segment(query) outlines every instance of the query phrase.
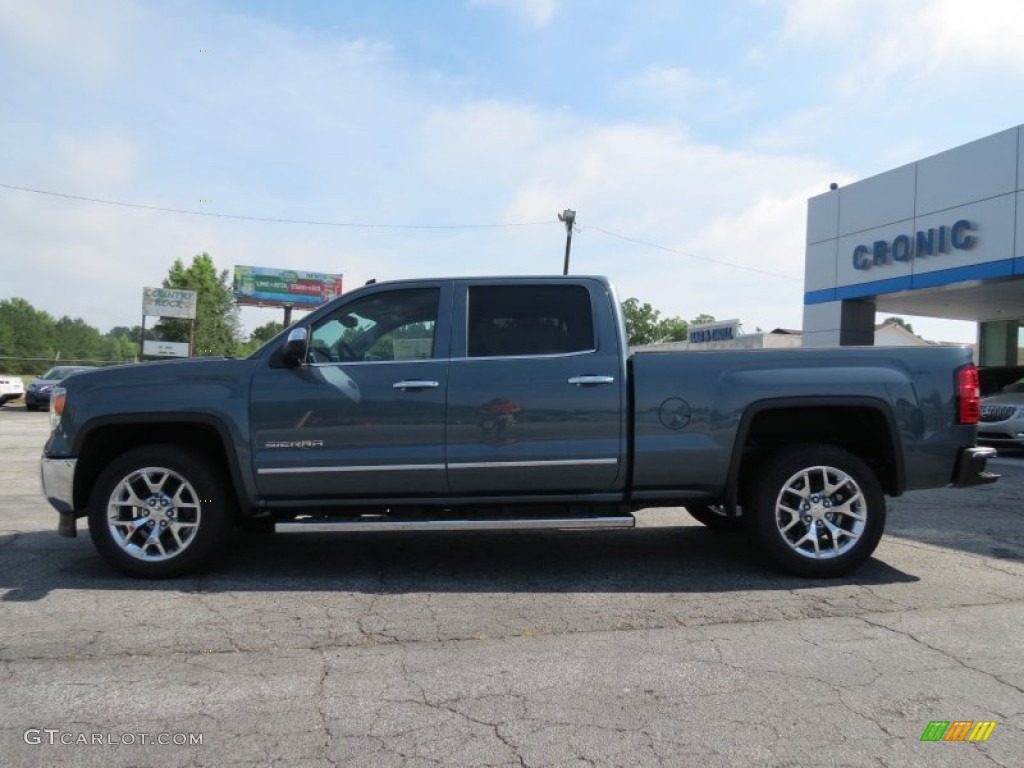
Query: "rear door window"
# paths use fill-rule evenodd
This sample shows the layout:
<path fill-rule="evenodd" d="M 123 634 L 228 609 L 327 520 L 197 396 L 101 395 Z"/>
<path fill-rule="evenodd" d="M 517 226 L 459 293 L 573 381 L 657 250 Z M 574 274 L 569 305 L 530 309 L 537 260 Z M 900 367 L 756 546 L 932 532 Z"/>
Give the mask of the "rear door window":
<path fill-rule="evenodd" d="M 469 286 L 468 303 L 467 351 L 468 357 L 497 357 L 555 355 L 595 350 L 594 325 L 589 292 L 583 285 L 514 285 L 510 286 Z"/>

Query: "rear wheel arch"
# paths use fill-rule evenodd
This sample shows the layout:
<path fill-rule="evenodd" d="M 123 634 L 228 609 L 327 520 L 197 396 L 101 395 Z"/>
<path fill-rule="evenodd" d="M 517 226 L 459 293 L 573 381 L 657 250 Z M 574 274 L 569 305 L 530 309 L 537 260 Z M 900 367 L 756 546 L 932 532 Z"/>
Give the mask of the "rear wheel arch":
<path fill-rule="evenodd" d="M 831 445 L 844 449 L 864 462 L 875 474 L 885 494 L 899 496 L 905 487 L 905 472 L 901 439 L 896 422 L 888 403 L 877 398 L 853 397 L 776 398 L 752 404 L 743 415 L 736 435 L 726 489 L 727 503 L 742 505 L 749 486 L 766 461 L 770 461 L 780 450 L 808 444 Z"/>

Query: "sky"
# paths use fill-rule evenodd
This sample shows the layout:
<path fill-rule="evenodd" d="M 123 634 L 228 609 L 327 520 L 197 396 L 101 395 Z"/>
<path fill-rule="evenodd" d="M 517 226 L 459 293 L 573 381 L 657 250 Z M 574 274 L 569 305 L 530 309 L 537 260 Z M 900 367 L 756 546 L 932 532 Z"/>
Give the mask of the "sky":
<path fill-rule="evenodd" d="M 255 0 L 192 2 L 0 0 L 0 299 L 20 296 L 51 315 L 78 317 L 101 329 L 140 323 L 142 287 L 159 285 L 173 261 L 207 251 L 222 270 L 238 264 L 344 274 L 346 290 L 372 279 L 561 272 L 567 234 L 556 213 L 574 209 L 571 272 L 610 276 L 623 299 L 633 295 L 669 316 L 739 318 L 744 330 L 801 327 L 808 197 L 1024 123 L 1024 5 L 1016 0 L 493 0 L 278 2 Z M 928 339 L 972 342 L 974 324 L 909 318 Z M 280 309 L 243 308 L 245 329 L 282 318 Z"/>

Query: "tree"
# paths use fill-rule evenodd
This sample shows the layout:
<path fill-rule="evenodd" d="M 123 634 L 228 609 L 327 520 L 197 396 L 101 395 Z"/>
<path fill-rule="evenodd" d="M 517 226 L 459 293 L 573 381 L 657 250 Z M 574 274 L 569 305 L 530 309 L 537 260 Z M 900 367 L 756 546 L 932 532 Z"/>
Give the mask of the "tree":
<path fill-rule="evenodd" d="M 253 330 L 248 341 L 239 346 L 238 353 L 239 357 L 246 357 L 273 338 L 284 328 L 283 324 L 275 321 L 270 321 L 258 327 Z"/>
<path fill-rule="evenodd" d="M 622 310 L 625 322 L 628 341 L 629 345 L 634 346 L 652 343 L 657 340 L 657 328 L 660 312 L 656 310 L 648 303 L 641 304 L 637 298 L 631 297 L 622 302 Z"/>
<path fill-rule="evenodd" d="M 679 317 L 661 318 L 661 313 L 648 303 L 641 304 L 638 299 L 631 297 L 622 302 L 622 310 L 626 326 L 628 342 L 631 347 L 658 342 L 686 340 L 688 332 L 688 323 Z"/>
<path fill-rule="evenodd" d="M 105 334 L 106 338 L 113 339 L 126 339 L 130 341 L 136 341 L 138 340 L 141 327 L 138 325 L 130 328 L 126 326 L 117 326 L 113 328 Z"/>
<path fill-rule="evenodd" d="M 163 284 L 164 288 L 196 291 L 198 295 L 193 348 L 193 354 L 197 356 L 235 356 L 239 346 L 239 332 L 238 311 L 234 301 L 229 272 L 225 270 L 218 273 L 211 257 L 205 252 L 194 257 L 190 266 L 186 268 L 181 260 L 176 258 Z M 164 341 L 189 342 L 189 320 L 164 319 L 156 326 Z"/>
<path fill-rule="evenodd" d="M 136 344 L 101 335 L 98 330 L 88 325 L 80 318 L 63 317 L 55 321 L 48 313 L 34 309 L 26 300 L 19 298 L 0 300 L 0 370 L 15 374 L 39 373 L 57 362 L 89 364 L 100 364 L 135 360 Z"/>
<path fill-rule="evenodd" d="M 688 339 L 689 324 L 685 321 L 678 317 L 674 317 L 663 319 L 659 325 L 660 341 L 684 341 Z"/>
<path fill-rule="evenodd" d="M 913 329 L 911 324 L 901 317 L 894 316 L 885 320 L 884 323 L 897 325 L 903 328 L 909 332 L 914 333 Z"/>
<path fill-rule="evenodd" d="M 5 371 L 16 374 L 38 372 L 40 368 L 45 369 L 48 360 L 52 360 L 59 348 L 56 344 L 54 320 L 47 312 L 35 310 L 29 302 L 21 298 L 13 298 L 0 301 L 0 356 L 6 358 L 3 367 Z"/>

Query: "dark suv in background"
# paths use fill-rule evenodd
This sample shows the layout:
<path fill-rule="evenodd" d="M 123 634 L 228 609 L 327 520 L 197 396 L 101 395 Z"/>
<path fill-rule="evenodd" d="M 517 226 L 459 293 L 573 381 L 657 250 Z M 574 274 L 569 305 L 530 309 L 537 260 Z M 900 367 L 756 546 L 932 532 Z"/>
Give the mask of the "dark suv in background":
<path fill-rule="evenodd" d="M 25 391 L 24 397 L 27 410 L 32 411 L 37 411 L 43 408 L 48 408 L 53 387 L 59 385 L 63 380 L 76 373 L 95 369 L 95 366 L 57 366 L 52 368 L 32 382 Z"/>

